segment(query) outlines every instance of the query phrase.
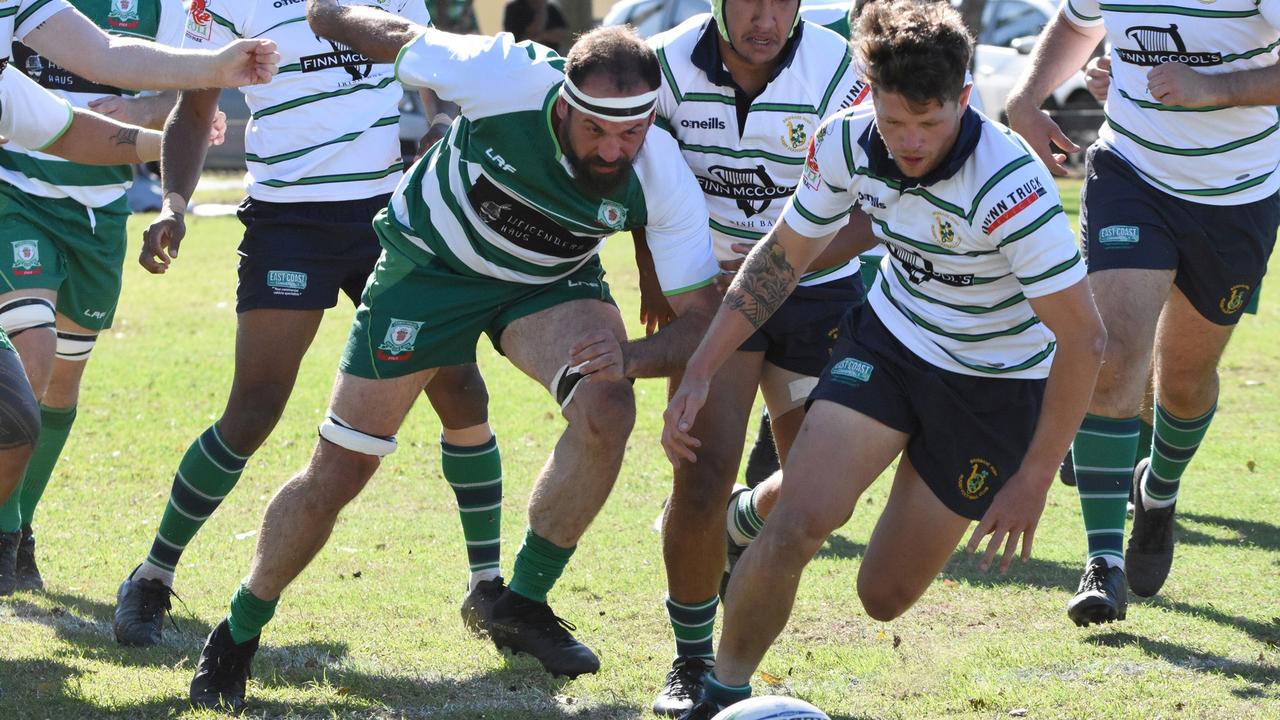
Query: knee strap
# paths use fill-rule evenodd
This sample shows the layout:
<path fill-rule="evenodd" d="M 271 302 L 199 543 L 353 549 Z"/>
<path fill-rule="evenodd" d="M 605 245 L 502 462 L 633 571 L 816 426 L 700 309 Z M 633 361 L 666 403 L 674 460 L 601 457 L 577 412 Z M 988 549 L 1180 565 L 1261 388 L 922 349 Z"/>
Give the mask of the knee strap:
<path fill-rule="evenodd" d="M 53 328 L 55 321 L 55 310 L 52 302 L 44 298 L 32 297 L 19 297 L 0 305 L 0 326 L 10 337 L 14 337 L 26 330 L 37 328 Z"/>
<path fill-rule="evenodd" d="M 93 334 L 74 333 L 58 330 L 56 342 L 56 357 L 63 360 L 72 361 L 86 361 L 95 346 L 97 335 Z"/>
<path fill-rule="evenodd" d="M 395 436 L 385 437 L 368 434 L 355 429 L 330 411 L 325 420 L 319 427 L 319 434 L 323 439 L 353 452 L 381 458 L 390 454 L 396 450 L 397 446 Z"/>
<path fill-rule="evenodd" d="M 566 408 L 571 401 L 580 383 L 586 377 L 580 371 L 586 362 L 575 366 L 564 365 L 555 374 L 550 385 L 550 389 L 562 411 Z"/>

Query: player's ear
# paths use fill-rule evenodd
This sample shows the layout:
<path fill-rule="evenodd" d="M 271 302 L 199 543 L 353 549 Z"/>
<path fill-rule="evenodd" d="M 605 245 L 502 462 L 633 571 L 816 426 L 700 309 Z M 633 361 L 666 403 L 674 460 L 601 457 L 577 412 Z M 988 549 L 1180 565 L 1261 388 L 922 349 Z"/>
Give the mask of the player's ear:
<path fill-rule="evenodd" d="M 562 97 L 558 97 L 555 106 L 555 112 L 558 120 L 563 121 L 567 118 L 568 108 L 568 102 Z"/>
<path fill-rule="evenodd" d="M 974 87 L 973 82 L 968 82 L 962 89 L 958 99 L 958 104 L 962 114 L 969 105 L 969 100 Z"/>

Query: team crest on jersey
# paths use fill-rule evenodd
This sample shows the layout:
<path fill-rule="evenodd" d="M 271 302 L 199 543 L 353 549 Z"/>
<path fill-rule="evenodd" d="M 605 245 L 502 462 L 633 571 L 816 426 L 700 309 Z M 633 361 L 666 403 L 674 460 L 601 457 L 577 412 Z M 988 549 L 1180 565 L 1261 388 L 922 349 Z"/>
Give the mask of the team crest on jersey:
<path fill-rule="evenodd" d="M 800 116 L 791 116 L 784 119 L 785 131 L 781 139 L 783 146 L 792 151 L 799 151 L 804 148 L 805 144 L 808 139 L 808 133 L 805 119 Z"/>
<path fill-rule="evenodd" d="M 970 501 L 975 501 L 986 495 L 990 491 L 992 482 L 998 477 L 998 470 L 987 460 L 980 458 L 970 458 L 969 463 L 969 469 L 967 473 L 959 476 L 958 485 L 961 495 Z"/>
<path fill-rule="evenodd" d="M 599 207 L 597 215 L 597 222 L 603 226 L 615 230 L 621 230 L 626 224 L 628 213 L 626 208 L 620 204 L 609 200 L 604 200 Z"/>
<path fill-rule="evenodd" d="M 424 323 L 419 321 L 414 321 L 392 318 L 383 342 L 378 346 L 377 359 L 385 361 L 402 361 L 407 360 L 412 356 L 419 330 Z"/>
<path fill-rule="evenodd" d="M 1222 298 L 1219 303 L 1220 309 L 1224 314 L 1230 315 L 1239 311 L 1246 303 L 1249 297 L 1250 285 L 1239 284 L 1232 287 L 1227 297 Z"/>
<path fill-rule="evenodd" d="M 935 240 L 940 246 L 949 249 L 953 249 L 959 245 L 959 241 L 952 224 L 942 213 L 936 212 L 933 215 L 935 220 L 935 224 L 932 228 L 932 233 Z"/>
<path fill-rule="evenodd" d="M 199 41 L 207 41 L 211 39 L 212 21 L 212 15 L 206 8 L 207 0 L 192 0 L 186 23 L 185 30 L 187 37 Z"/>
<path fill-rule="evenodd" d="M 40 259 L 38 242 L 34 240 L 20 240 L 11 242 L 13 253 L 13 262 L 12 266 L 13 274 L 19 276 L 28 276 L 42 274 L 42 269 Z"/>
<path fill-rule="evenodd" d="M 111 0 L 111 7 L 108 17 L 108 24 L 113 27 L 133 29 L 137 27 L 139 15 L 138 6 L 138 0 Z"/>

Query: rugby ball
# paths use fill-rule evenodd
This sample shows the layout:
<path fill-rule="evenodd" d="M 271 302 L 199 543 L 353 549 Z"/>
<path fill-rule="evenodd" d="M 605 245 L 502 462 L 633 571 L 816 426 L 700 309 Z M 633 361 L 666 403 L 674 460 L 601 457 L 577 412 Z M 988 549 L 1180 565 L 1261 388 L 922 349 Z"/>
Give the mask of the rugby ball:
<path fill-rule="evenodd" d="M 811 704 L 795 698 L 778 696 L 760 696 L 730 706 L 715 716 L 712 720 L 830 720 L 829 716 Z"/>

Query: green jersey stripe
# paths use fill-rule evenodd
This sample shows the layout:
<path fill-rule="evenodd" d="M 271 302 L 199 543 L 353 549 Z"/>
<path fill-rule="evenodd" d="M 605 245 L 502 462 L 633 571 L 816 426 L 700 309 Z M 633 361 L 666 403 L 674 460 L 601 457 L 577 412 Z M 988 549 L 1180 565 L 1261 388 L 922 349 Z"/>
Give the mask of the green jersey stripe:
<path fill-rule="evenodd" d="M 1025 155 L 1006 164 L 984 183 L 976 194 L 968 214 L 961 215 L 968 221 L 972 221 L 983 199 L 995 186 L 1009 175 L 1024 166 L 1033 162 L 1033 158 L 1029 155 Z"/>
<path fill-rule="evenodd" d="M 855 259 L 837 264 L 833 266 L 802 275 L 798 282 L 803 283 L 811 282 L 834 273 L 847 267 L 850 262 L 861 262 Z"/>
<path fill-rule="evenodd" d="M 968 362 L 947 350 L 942 348 L 951 359 L 969 369 L 983 373 L 996 375 L 1017 372 L 1037 366 L 1045 359 L 1052 355 L 1056 347 L 1056 341 L 1050 341 L 1043 349 L 1023 362 L 1013 366 L 996 368 L 991 366 L 981 365 Z"/>
<path fill-rule="evenodd" d="M 1094 22 L 1102 19 L 1101 16 L 1092 16 L 1083 14 L 1077 10 L 1071 2 L 1067 2 L 1067 9 L 1077 18 L 1085 22 Z"/>
<path fill-rule="evenodd" d="M 990 306 L 980 305 L 966 305 L 951 303 L 935 298 L 919 290 L 915 289 L 908 279 L 904 278 L 894 264 L 890 262 L 890 266 L 899 282 L 912 296 L 930 303 L 968 314 L 987 314 L 1011 307 L 1025 300 L 1025 296 L 1020 292 Z"/>
<path fill-rule="evenodd" d="M 987 250 L 956 252 L 942 246 L 920 241 L 894 231 L 890 227 L 887 222 L 871 216 L 871 220 L 887 236 L 892 239 L 915 248 L 939 255 L 974 257 L 995 254 L 998 250 Z"/>
<path fill-rule="evenodd" d="M 14 22 L 15 28 L 20 26 L 30 17 L 52 0 L 39 0 L 27 8 L 24 12 L 18 14 Z"/>
<path fill-rule="evenodd" d="M 783 112 L 803 114 L 818 114 L 818 110 L 812 106 L 800 104 L 778 103 L 754 103 L 749 108 L 749 112 L 767 111 L 772 112 Z"/>
<path fill-rule="evenodd" d="M 997 247 L 1002 248 L 1019 240 L 1036 231 L 1054 217 L 1059 214 L 1066 214 L 1061 205 L 1057 205 L 1044 213 L 1031 223 L 1006 237 Z"/>
<path fill-rule="evenodd" d="M 259 184 L 275 188 L 338 183 L 363 181 L 381 179 L 401 171 L 403 167 L 403 161 L 397 161 L 383 170 L 354 173 L 349 173 L 313 176 L 290 181 L 278 180 L 262 180 Z"/>
<path fill-rule="evenodd" d="M 244 157 L 247 161 L 270 165 L 298 158 L 324 147 L 352 141 L 362 136 L 367 131 L 359 131 L 345 134 L 331 140 L 308 147 L 289 152 L 264 157 L 251 153 L 246 153 Z M 379 119 L 371 125 L 369 129 L 394 125 L 399 122 L 399 116 L 390 116 Z"/>
<path fill-rule="evenodd" d="M 1211 112 L 1230 108 L 1233 106 L 1218 105 L 1199 107 L 1190 107 L 1171 105 L 1166 105 L 1156 102 L 1148 101 L 1133 97 L 1129 95 L 1121 89 L 1117 89 L 1119 93 L 1122 97 L 1143 109 L 1173 112 Z"/>
<path fill-rule="evenodd" d="M 301 97 L 282 103 L 264 108 L 253 114 L 252 118 L 256 120 L 285 111 L 335 97 L 339 97 L 366 90 L 383 89 L 395 82 L 394 76 L 389 76 L 376 83 L 364 83 L 337 90 L 313 94 Z"/>
<path fill-rule="evenodd" d="M 260 32 L 256 33 L 253 37 L 260 37 L 265 34 L 276 28 L 286 25 L 301 22 L 305 22 L 306 20 L 305 16 L 298 17 L 282 21 Z"/>
<path fill-rule="evenodd" d="M 662 295 L 669 297 L 696 290 L 710 285 L 714 282 L 714 278 L 709 278 L 703 281 L 669 291 L 663 291 Z"/>
<path fill-rule="evenodd" d="M 794 208 L 807 220 L 812 223 L 819 225 L 827 225 L 835 223 L 850 213 L 852 208 L 846 210 L 832 217 L 823 217 L 815 214 L 804 207 L 800 201 L 798 196 L 793 196 L 793 200 Z"/>
<path fill-rule="evenodd" d="M 1144 148 L 1163 154 L 1187 157 L 1195 157 L 1220 154 L 1232 151 L 1263 140 L 1280 130 L 1280 120 L 1261 132 L 1256 134 L 1214 147 L 1194 148 L 1178 148 L 1151 142 L 1118 124 L 1112 117 L 1104 114 L 1107 124 L 1118 133 L 1123 135 Z"/>
<path fill-rule="evenodd" d="M 8 8 L 0 9 L 0 18 L 10 17 L 18 12 L 18 6 Z"/>
<path fill-rule="evenodd" d="M 1171 192 L 1204 197 L 1212 197 L 1228 195 L 1243 191 L 1265 183 L 1273 173 L 1269 172 L 1230 186 L 1223 188 L 1197 189 L 1179 189 L 1172 186 L 1147 173 L 1137 166 L 1132 164 L 1130 166 L 1146 179 Z"/>
<path fill-rule="evenodd" d="M 242 34 L 231 21 L 213 12 L 206 9 L 213 21 L 226 28 L 237 37 L 242 37 Z"/>
<path fill-rule="evenodd" d="M 718 155 L 735 158 L 760 158 L 787 165 L 802 165 L 806 160 L 802 157 L 790 157 L 759 150 L 737 150 L 718 146 L 698 145 L 679 142 L 681 150 L 698 153 Z"/>
<path fill-rule="evenodd" d="M 1025 286 L 1037 283 L 1057 275 L 1070 269 L 1083 260 L 1078 251 L 1072 258 L 1051 268 L 1040 274 L 1029 278 L 1017 277 L 1019 283 Z"/>
<path fill-rule="evenodd" d="M 764 237 L 766 233 L 761 233 L 737 228 L 720 223 L 713 219 L 709 219 L 709 227 L 713 230 L 728 235 L 753 241 L 757 241 Z"/>
<path fill-rule="evenodd" d="M 848 118 L 846 117 L 841 120 L 840 134 L 842 139 L 842 148 L 847 167 L 851 175 L 854 171 L 856 166 L 852 148 L 852 141 L 847 128 Z"/>
<path fill-rule="evenodd" d="M 733 97 L 712 93 L 690 93 L 683 96 L 683 102 L 697 102 L 718 103 L 728 105 L 736 105 L 736 101 Z"/>
<path fill-rule="evenodd" d="M 844 75 L 852 60 L 852 56 L 850 52 L 846 52 L 830 81 L 825 91 L 818 110 L 817 115 L 821 118 L 826 117 L 829 113 L 829 105 L 831 98 Z"/>
<path fill-rule="evenodd" d="M 292 63 L 294 64 L 283 65 L 278 68 L 277 74 L 282 74 L 294 72 L 299 72 L 301 69 L 301 63 Z"/>
<path fill-rule="evenodd" d="M 1100 9 L 1105 12 L 1109 12 L 1133 14 L 1159 14 L 1221 19 L 1243 18 L 1252 17 L 1260 14 L 1258 9 L 1244 10 L 1210 10 L 1164 5 L 1132 5 L 1100 3 Z"/>
<path fill-rule="evenodd" d="M 23 175 L 29 178 L 58 186 L 73 187 L 88 187 L 118 185 L 128 182 L 133 178 L 131 166 L 93 166 L 63 161 L 45 160 L 14 152 L 0 151 L 0 167 Z"/>
<path fill-rule="evenodd" d="M 1227 54 L 1222 56 L 1222 62 L 1227 63 L 1239 60 L 1252 58 L 1263 54 L 1267 54 L 1273 51 L 1280 46 L 1280 40 L 1277 40 L 1264 47 L 1257 48 L 1240 53 Z"/>
<path fill-rule="evenodd" d="M 1001 330 L 982 333 L 952 333 L 931 323 L 900 304 L 893 296 L 887 278 L 881 277 L 881 290 L 898 311 L 908 318 L 913 324 L 933 334 L 961 342 L 974 343 L 986 341 L 1001 337 L 1006 337 L 1020 334 L 1030 328 L 1040 324 L 1039 318 L 1033 315 L 1015 326 Z"/>
<path fill-rule="evenodd" d="M 666 56 L 665 48 L 659 47 L 656 52 L 660 67 L 667 81 L 669 87 L 677 103 L 683 102 L 683 96 L 676 81 Z"/>

